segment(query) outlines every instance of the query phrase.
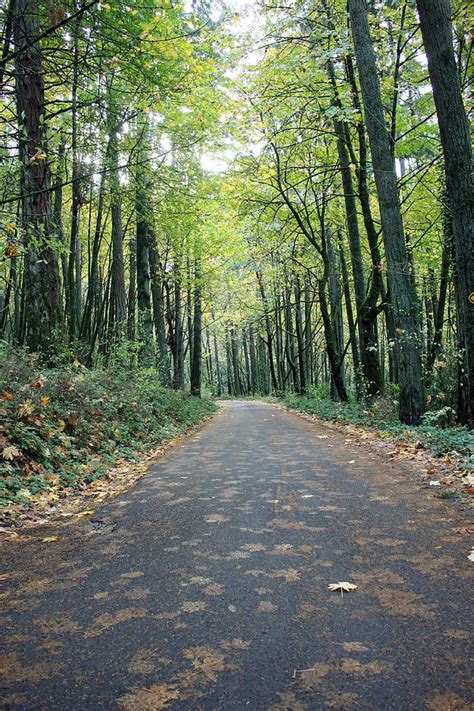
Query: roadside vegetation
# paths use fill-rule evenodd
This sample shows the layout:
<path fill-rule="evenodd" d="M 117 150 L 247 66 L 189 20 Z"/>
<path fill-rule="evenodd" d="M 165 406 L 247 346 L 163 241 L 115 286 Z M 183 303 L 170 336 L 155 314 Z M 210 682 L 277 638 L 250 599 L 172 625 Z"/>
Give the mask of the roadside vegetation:
<path fill-rule="evenodd" d="M 40 503 L 47 508 L 53 506 L 56 500 L 85 489 L 104 477 L 108 470 L 120 463 L 138 460 L 145 453 L 174 438 L 212 414 L 216 409 L 211 400 L 198 398 L 160 386 L 154 369 L 130 369 L 118 356 L 112 368 L 89 370 L 77 361 L 50 369 L 41 368 L 37 357 L 27 355 L 21 351 L 4 348 L 0 354 L 0 434 L 1 504 L 7 508 L 13 504 L 28 508 Z"/>
<path fill-rule="evenodd" d="M 449 406 L 434 412 L 426 412 L 419 426 L 401 424 L 397 416 L 396 405 L 385 400 L 374 401 L 369 409 L 355 402 L 343 403 L 331 401 L 327 396 L 321 396 L 316 393 L 308 396 L 289 394 L 281 400 L 288 407 L 310 415 L 314 415 L 323 420 L 344 424 L 359 425 L 382 433 L 386 437 L 393 437 L 426 448 L 438 456 L 452 454 L 466 457 L 466 466 L 472 466 L 468 459 L 474 450 L 474 433 L 466 427 L 454 425 L 454 412 Z"/>

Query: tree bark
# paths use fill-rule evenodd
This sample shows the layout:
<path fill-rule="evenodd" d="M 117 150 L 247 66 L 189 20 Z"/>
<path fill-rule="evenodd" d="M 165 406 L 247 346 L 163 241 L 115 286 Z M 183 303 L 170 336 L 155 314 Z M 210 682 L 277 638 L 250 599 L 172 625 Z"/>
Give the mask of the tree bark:
<path fill-rule="evenodd" d="M 15 63 L 15 74 L 21 170 L 22 219 L 25 247 L 23 320 L 26 345 L 33 351 L 41 351 L 48 357 L 52 356 L 60 325 L 60 284 L 58 258 L 53 242 L 52 206 L 50 184 L 50 172 L 45 119 L 45 107 L 44 74 L 41 49 L 37 39 L 39 32 L 39 11 L 38 0 L 15 0 L 13 7 L 13 34 L 16 52 Z"/>
<path fill-rule="evenodd" d="M 198 257 L 196 260 L 194 277 L 195 283 L 194 292 L 193 337 L 193 343 L 191 367 L 190 380 L 190 391 L 193 396 L 201 397 L 201 375 L 202 353 L 202 302 L 201 271 Z"/>
<path fill-rule="evenodd" d="M 151 286 L 152 302 L 157 352 L 158 371 L 160 376 L 161 382 L 167 387 L 170 383 L 170 373 L 167 343 L 165 328 L 165 308 L 163 292 L 163 283 L 162 272 L 157 247 L 157 243 L 155 231 L 154 231 L 148 233 L 149 242 L 148 240 Z"/>
<path fill-rule="evenodd" d="M 303 331 L 303 324 L 301 304 L 301 289 L 299 277 L 296 275 L 294 284 L 295 304 L 295 319 L 296 335 L 298 356 L 299 378 L 299 394 L 305 394 L 307 386 L 306 381 L 306 370 L 304 346 Z"/>
<path fill-rule="evenodd" d="M 132 342 L 136 340 L 136 317 L 135 319 L 137 302 L 136 293 L 136 239 L 132 237 L 129 243 L 129 284 L 127 310 L 127 339 Z"/>
<path fill-rule="evenodd" d="M 111 315 L 109 321 L 115 337 L 120 337 L 125 326 L 126 316 L 126 296 L 124 262 L 121 193 L 118 170 L 118 139 L 119 123 L 115 115 L 116 109 L 112 95 L 112 88 L 110 79 L 109 89 L 107 122 L 108 126 L 110 145 L 109 167 L 110 171 L 111 215 L 112 268 L 111 293 Z"/>
<path fill-rule="evenodd" d="M 474 227 L 473 163 L 469 124 L 463 102 L 462 94 L 453 46 L 451 20 L 452 11 L 449 0 L 416 0 L 424 46 L 426 51 L 444 158 L 447 191 L 452 227 L 455 262 L 455 283 L 460 346 L 464 356 L 465 368 L 464 382 L 468 396 L 462 400 L 459 414 L 461 420 L 474 427 L 474 243 L 473 235 Z"/>
<path fill-rule="evenodd" d="M 399 413 L 401 421 L 407 424 L 418 424 L 424 409 L 424 402 L 419 339 L 417 330 L 416 295 L 413 291 L 399 200 L 394 162 L 391 152 L 390 139 L 385 122 L 383 107 L 365 0 L 349 0 L 349 8 L 356 58 L 360 80 L 380 211 L 393 309 L 396 322 L 397 342 L 400 358 L 400 371 L 399 378 L 400 392 Z"/>
<path fill-rule="evenodd" d="M 146 366 L 151 366 L 153 359 L 153 322 L 151 310 L 151 283 L 150 260 L 150 247 L 156 240 L 154 232 L 152 207 L 150 203 L 150 186 L 146 174 L 148 153 L 144 146 L 139 155 L 140 168 L 136 178 L 136 261 L 138 318 L 139 338 L 141 345 L 139 355 L 139 361 Z M 143 136 L 142 141 L 147 139 Z"/>
<path fill-rule="evenodd" d="M 337 146 L 344 197 L 347 230 L 350 252 L 358 326 L 359 339 L 365 391 L 369 397 L 375 396 L 381 389 L 381 372 L 375 330 L 375 324 L 377 317 L 375 306 L 378 296 L 378 288 L 376 294 L 367 293 L 355 196 L 351 170 L 349 152 L 346 143 L 347 134 L 341 121 L 335 119 L 334 124 L 337 141 Z M 338 107 L 342 106 L 338 96 L 333 64 L 329 61 L 328 66 L 329 74 L 335 94 L 335 102 Z M 366 298 L 375 296 L 375 304 L 372 298 Z M 357 381 L 361 375 L 357 372 Z"/>

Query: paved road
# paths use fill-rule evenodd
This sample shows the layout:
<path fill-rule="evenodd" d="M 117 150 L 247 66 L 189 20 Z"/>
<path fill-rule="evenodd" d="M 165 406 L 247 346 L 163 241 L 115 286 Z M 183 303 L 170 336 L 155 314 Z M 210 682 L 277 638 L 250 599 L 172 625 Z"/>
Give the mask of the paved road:
<path fill-rule="evenodd" d="M 234 401 L 206 426 L 156 461 L 136 487 L 111 501 L 88 522 L 65 528 L 56 543 L 26 542 L 7 549 L 7 607 L 5 619 L 6 708 L 59 711 L 106 710 L 144 711 L 162 709 L 281 711 L 340 709 L 368 711 L 404 710 L 459 711 L 474 708 L 469 689 L 469 548 L 467 538 L 452 531 L 460 523 L 451 505 L 432 499 L 412 475 L 332 431 L 271 406 Z M 343 580 L 358 584 L 357 591 L 342 595 L 327 590 L 328 584 Z"/>

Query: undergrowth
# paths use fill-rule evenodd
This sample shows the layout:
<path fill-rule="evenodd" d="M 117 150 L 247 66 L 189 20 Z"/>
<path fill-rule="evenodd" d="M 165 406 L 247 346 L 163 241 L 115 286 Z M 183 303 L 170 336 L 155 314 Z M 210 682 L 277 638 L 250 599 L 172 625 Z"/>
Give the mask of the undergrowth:
<path fill-rule="evenodd" d="M 438 456 L 454 452 L 467 457 L 474 451 L 474 432 L 465 427 L 459 426 L 442 427 L 431 424 L 430 413 L 425 416 L 425 422 L 418 426 L 405 425 L 398 420 L 395 407 L 392 408 L 387 400 L 381 400 L 372 404 L 370 409 L 359 404 L 338 402 L 325 398 L 287 394 L 280 400 L 291 409 L 315 415 L 323 420 L 347 424 L 361 425 L 370 429 L 379 431 L 384 435 L 408 442 L 418 442 Z"/>
<path fill-rule="evenodd" d="M 119 461 L 135 460 L 139 455 L 180 434 L 214 412 L 216 408 L 213 402 L 167 389 L 158 384 L 156 370 L 134 370 L 120 369 L 88 370 L 79 363 L 48 370 L 41 368 L 33 357 L 8 349 L 0 353 L 0 505 L 16 503 L 29 505 L 37 494 L 52 489 L 66 492 L 81 488 L 102 476 Z"/>

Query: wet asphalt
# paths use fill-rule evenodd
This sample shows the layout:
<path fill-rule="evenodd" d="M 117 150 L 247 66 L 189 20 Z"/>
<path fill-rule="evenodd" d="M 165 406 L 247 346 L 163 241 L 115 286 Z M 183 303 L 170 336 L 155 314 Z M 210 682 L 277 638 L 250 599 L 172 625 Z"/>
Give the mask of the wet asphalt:
<path fill-rule="evenodd" d="M 131 490 L 109 501 L 88 520 L 59 530 L 57 542 L 43 543 L 44 529 L 32 540 L 7 544 L 4 551 L 3 678 L 3 709 L 67 711 L 95 710 L 154 711 L 160 709 L 218 711 L 393 710 L 464 711 L 474 708 L 472 688 L 472 562 L 468 561 L 469 539 L 455 531 L 464 523 L 452 505 L 434 498 L 407 467 L 388 460 L 360 442 L 278 408 L 254 402 L 228 402 L 217 417 L 154 462 L 147 473 Z M 344 580 L 359 586 L 351 593 L 330 592 L 327 585 Z"/>

